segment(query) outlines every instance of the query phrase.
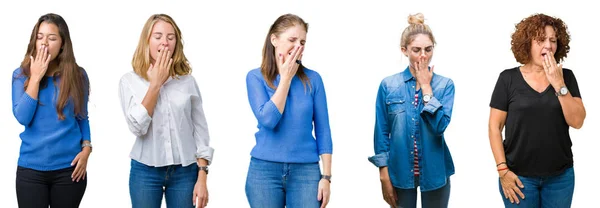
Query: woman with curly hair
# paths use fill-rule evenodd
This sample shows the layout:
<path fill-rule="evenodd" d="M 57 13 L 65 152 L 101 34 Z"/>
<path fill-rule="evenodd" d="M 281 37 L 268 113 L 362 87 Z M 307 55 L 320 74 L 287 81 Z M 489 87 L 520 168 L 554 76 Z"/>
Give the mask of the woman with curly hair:
<path fill-rule="evenodd" d="M 574 189 L 573 157 L 569 132 L 569 126 L 578 129 L 582 127 L 586 114 L 576 79 L 572 71 L 559 64 L 568 54 L 570 37 L 565 23 L 560 19 L 542 14 L 536 14 L 522 20 L 516 27 L 511 43 L 513 54 L 521 66 L 505 70 L 500 74 L 491 98 L 489 124 L 489 139 L 499 175 L 499 189 L 506 207 L 570 207 Z M 502 131 L 506 125 L 505 140 L 502 139 Z"/>

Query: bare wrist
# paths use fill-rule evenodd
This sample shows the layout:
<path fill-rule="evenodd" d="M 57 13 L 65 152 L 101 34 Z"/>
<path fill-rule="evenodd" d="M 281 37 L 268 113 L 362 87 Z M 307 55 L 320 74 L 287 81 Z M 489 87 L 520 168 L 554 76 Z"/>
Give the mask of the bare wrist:
<path fill-rule="evenodd" d="M 201 176 L 200 173 L 199 173 L 196 183 L 202 185 L 202 186 L 206 186 L 206 181 L 207 175 L 205 174 Z"/>
<path fill-rule="evenodd" d="M 41 82 L 42 77 L 35 76 L 31 76 L 29 80 L 29 85 L 35 84 L 39 84 L 39 82 Z"/>
<path fill-rule="evenodd" d="M 380 170 L 380 180 L 383 181 L 389 181 L 390 179 L 387 166 L 385 167 L 380 167 L 379 172 Z"/>
<path fill-rule="evenodd" d="M 84 152 L 90 154 L 92 152 L 92 148 L 90 146 L 86 146 L 82 148 L 82 152 Z"/>
<path fill-rule="evenodd" d="M 421 84 L 421 89 L 423 94 L 432 94 L 432 89 L 430 84 L 428 83 L 426 84 Z"/>
<path fill-rule="evenodd" d="M 282 84 L 289 84 L 287 85 L 291 84 L 292 78 L 293 77 L 287 78 L 288 77 L 284 78 L 282 77 L 280 80 L 279 84 L 281 85 Z"/>
<path fill-rule="evenodd" d="M 564 82 L 565 81 L 562 81 L 560 82 L 555 85 L 553 85 L 553 87 L 555 91 L 556 92 L 560 91 L 560 88 L 564 86 L 566 86 Z"/>

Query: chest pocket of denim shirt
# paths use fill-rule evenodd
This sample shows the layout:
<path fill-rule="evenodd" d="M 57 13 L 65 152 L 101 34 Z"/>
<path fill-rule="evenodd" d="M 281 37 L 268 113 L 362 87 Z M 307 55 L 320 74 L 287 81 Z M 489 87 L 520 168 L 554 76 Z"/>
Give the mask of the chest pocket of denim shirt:
<path fill-rule="evenodd" d="M 393 98 L 388 98 L 386 101 L 387 108 L 388 112 L 388 114 L 397 114 L 402 113 L 405 111 L 404 107 L 405 99 L 402 97 L 397 97 Z"/>

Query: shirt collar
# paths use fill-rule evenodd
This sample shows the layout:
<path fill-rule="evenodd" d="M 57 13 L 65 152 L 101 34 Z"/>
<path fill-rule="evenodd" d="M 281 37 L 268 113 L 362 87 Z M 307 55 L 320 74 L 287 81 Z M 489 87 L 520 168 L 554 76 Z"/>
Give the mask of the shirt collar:
<path fill-rule="evenodd" d="M 409 68 L 407 65 L 407 67 L 401 74 L 404 82 L 407 82 L 411 80 L 411 79 L 415 79 L 411 73 Z"/>

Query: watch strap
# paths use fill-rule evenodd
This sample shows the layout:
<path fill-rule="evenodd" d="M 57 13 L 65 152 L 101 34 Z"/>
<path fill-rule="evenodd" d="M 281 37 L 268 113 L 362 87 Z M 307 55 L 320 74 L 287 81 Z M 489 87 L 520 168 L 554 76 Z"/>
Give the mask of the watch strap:
<path fill-rule="evenodd" d="M 208 176 L 209 171 L 208 166 L 199 166 L 198 165 L 199 171 L 205 171 L 205 172 Z"/>
<path fill-rule="evenodd" d="M 88 147 L 90 147 L 91 150 L 93 147 L 91 143 L 89 142 L 84 142 L 81 144 L 81 148 Z"/>
<path fill-rule="evenodd" d="M 563 96 L 568 94 L 568 88 L 565 86 L 560 87 L 562 88 L 558 88 L 560 89 L 556 92 L 555 93 L 556 96 Z M 564 89 L 565 93 L 563 94 L 562 92 Z"/>
<path fill-rule="evenodd" d="M 329 175 L 321 175 L 321 179 L 325 179 L 329 181 L 331 184 L 331 177 L 333 176 Z"/>

